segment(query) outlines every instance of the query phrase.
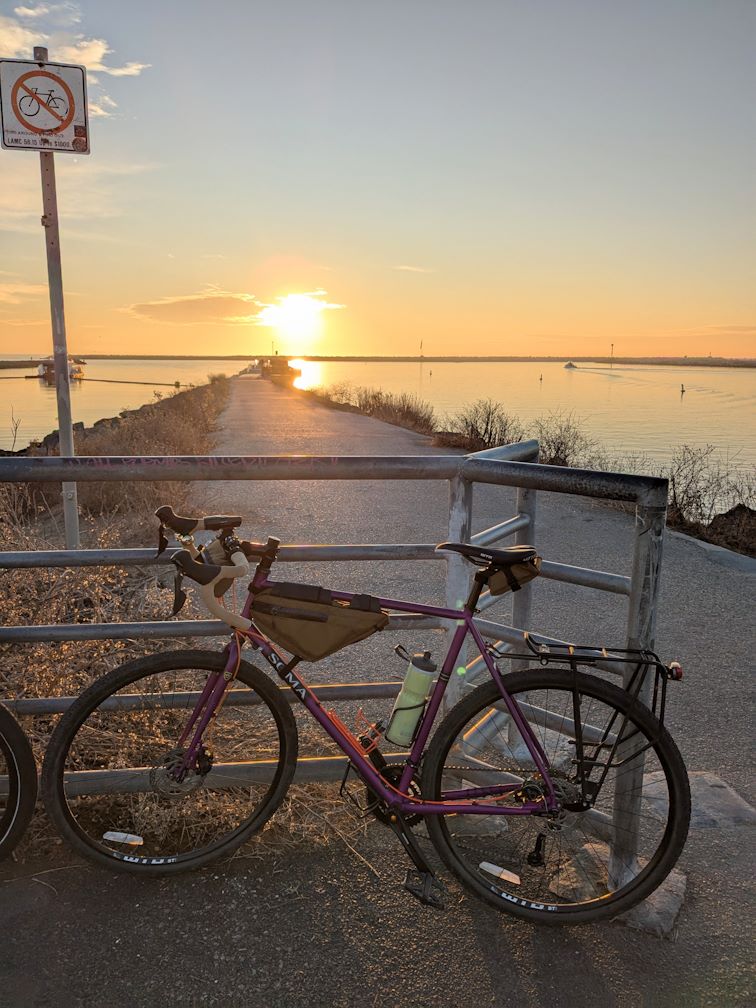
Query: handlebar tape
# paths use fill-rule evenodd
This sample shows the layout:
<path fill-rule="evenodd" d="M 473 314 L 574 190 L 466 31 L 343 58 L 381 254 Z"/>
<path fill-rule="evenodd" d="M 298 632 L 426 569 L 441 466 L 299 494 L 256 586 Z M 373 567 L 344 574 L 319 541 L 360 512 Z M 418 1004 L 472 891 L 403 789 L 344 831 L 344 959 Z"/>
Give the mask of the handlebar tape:
<path fill-rule="evenodd" d="M 199 585 L 202 599 L 209 611 L 228 625 L 240 629 L 250 629 L 251 621 L 228 610 L 218 600 L 228 589 L 233 579 L 249 575 L 249 565 L 243 552 L 239 549 L 231 555 L 231 565 L 220 565 L 201 563 L 193 559 L 188 550 L 177 550 L 171 559 L 184 574 Z"/>

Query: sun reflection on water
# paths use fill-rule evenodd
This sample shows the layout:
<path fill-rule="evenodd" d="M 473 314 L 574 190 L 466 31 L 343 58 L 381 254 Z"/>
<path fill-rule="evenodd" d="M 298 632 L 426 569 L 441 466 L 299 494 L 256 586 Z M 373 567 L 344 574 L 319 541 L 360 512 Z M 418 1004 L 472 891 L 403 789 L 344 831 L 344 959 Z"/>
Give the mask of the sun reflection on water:
<path fill-rule="evenodd" d="M 300 359 L 289 360 L 289 366 L 297 369 L 301 371 L 301 375 L 296 378 L 293 384 L 296 389 L 307 390 L 317 387 L 321 384 L 321 366 L 319 362 Z"/>

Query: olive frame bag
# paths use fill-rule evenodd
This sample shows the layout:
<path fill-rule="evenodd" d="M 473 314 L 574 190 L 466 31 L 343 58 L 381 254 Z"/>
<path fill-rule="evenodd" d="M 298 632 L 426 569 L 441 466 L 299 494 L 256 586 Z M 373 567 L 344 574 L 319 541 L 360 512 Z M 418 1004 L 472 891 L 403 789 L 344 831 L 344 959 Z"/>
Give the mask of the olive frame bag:
<path fill-rule="evenodd" d="M 272 640 L 297 657 L 312 662 L 318 661 L 353 643 L 363 640 L 386 626 L 389 618 L 375 598 L 365 595 L 354 596 L 349 602 L 337 601 L 329 590 L 315 586 L 281 582 L 256 592 L 251 609 L 251 616 L 257 626 Z"/>
<path fill-rule="evenodd" d="M 488 579 L 488 585 L 491 595 L 496 596 L 504 594 L 510 591 L 517 591 L 525 584 L 532 580 L 540 574 L 541 564 L 541 557 L 537 556 L 525 563 L 517 563 L 497 569 Z"/>

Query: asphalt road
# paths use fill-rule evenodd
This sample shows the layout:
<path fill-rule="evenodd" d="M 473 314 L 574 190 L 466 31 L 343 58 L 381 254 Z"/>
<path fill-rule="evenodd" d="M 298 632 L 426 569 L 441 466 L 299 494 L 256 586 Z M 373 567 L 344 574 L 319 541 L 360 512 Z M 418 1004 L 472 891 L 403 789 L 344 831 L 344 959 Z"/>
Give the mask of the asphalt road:
<path fill-rule="evenodd" d="M 445 913 L 419 907 L 401 887 L 406 865 L 397 841 L 377 823 L 346 842 L 334 831 L 326 843 L 293 838 L 279 850 L 249 846 L 229 863 L 166 881 L 144 881 L 86 866 L 57 846 L 48 860 L 0 867 L 0 1006 L 282 1006 L 490 1006 L 622 1008 L 753 1004 L 750 923 L 754 917 L 751 871 L 752 826 L 728 822 L 693 829 L 679 866 L 687 874 L 687 896 L 672 939 L 652 937 L 619 923 L 571 929 L 536 928 L 498 913 L 463 894 L 447 877 L 451 898 Z M 657 646 L 664 657 L 681 659 L 687 676 L 671 697 L 668 721 L 691 771 L 710 771 L 753 803 L 751 759 L 753 564 L 671 533 L 666 539 Z M 446 539 L 446 489 L 441 483 L 367 482 L 195 485 L 196 506 L 244 513 L 249 536 L 279 535 L 285 542 L 426 542 Z M 435 454 L 424 437 L 373 420 L 326 409 L 261 381 L 238 379 L 218 433 L 216 454 Z M 547 558 L 629 574 L 632 549 L 633 517 L 589 502 L 540 494 L 536 541 Z M 537 584 L 533 628 L 577 641 L 623 642 L 624 602 L 619 598 L 543 580 Z M 284 570 L 287 577 L 438 602 L 443 597 L 442 564 L 417 562 L 404 564 L 325 564 Z M 311 679 L 337 681 L 396 678 L 401 670 L 391 651 L 399 637 L 378 636 L 311 669 Z M 475 490 L 476 530 L 512 514 L 512 493 L 491 487 Z M 427 644 L 440 655 L 444 638 L 437 632 L 400 639 L 410 648 Z"/>

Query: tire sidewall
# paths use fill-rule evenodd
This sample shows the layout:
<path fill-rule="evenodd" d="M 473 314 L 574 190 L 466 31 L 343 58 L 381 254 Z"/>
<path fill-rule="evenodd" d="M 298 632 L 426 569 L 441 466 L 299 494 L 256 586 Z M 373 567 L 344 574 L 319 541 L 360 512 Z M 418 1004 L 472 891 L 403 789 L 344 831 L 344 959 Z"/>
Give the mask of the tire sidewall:
<path fill-rule="evenodd" d="M 23 729 L 10 712 L 0 704 L 0 739 L 6 760 L 9 779 L 9 794 L 15 785 L 16 796 L 14 806 L 9 806 L 0 820 L 0 859 L 9 855 L 24 833 L 33 815 L 37 794 L 37 768 L 31 744 Z"/>

